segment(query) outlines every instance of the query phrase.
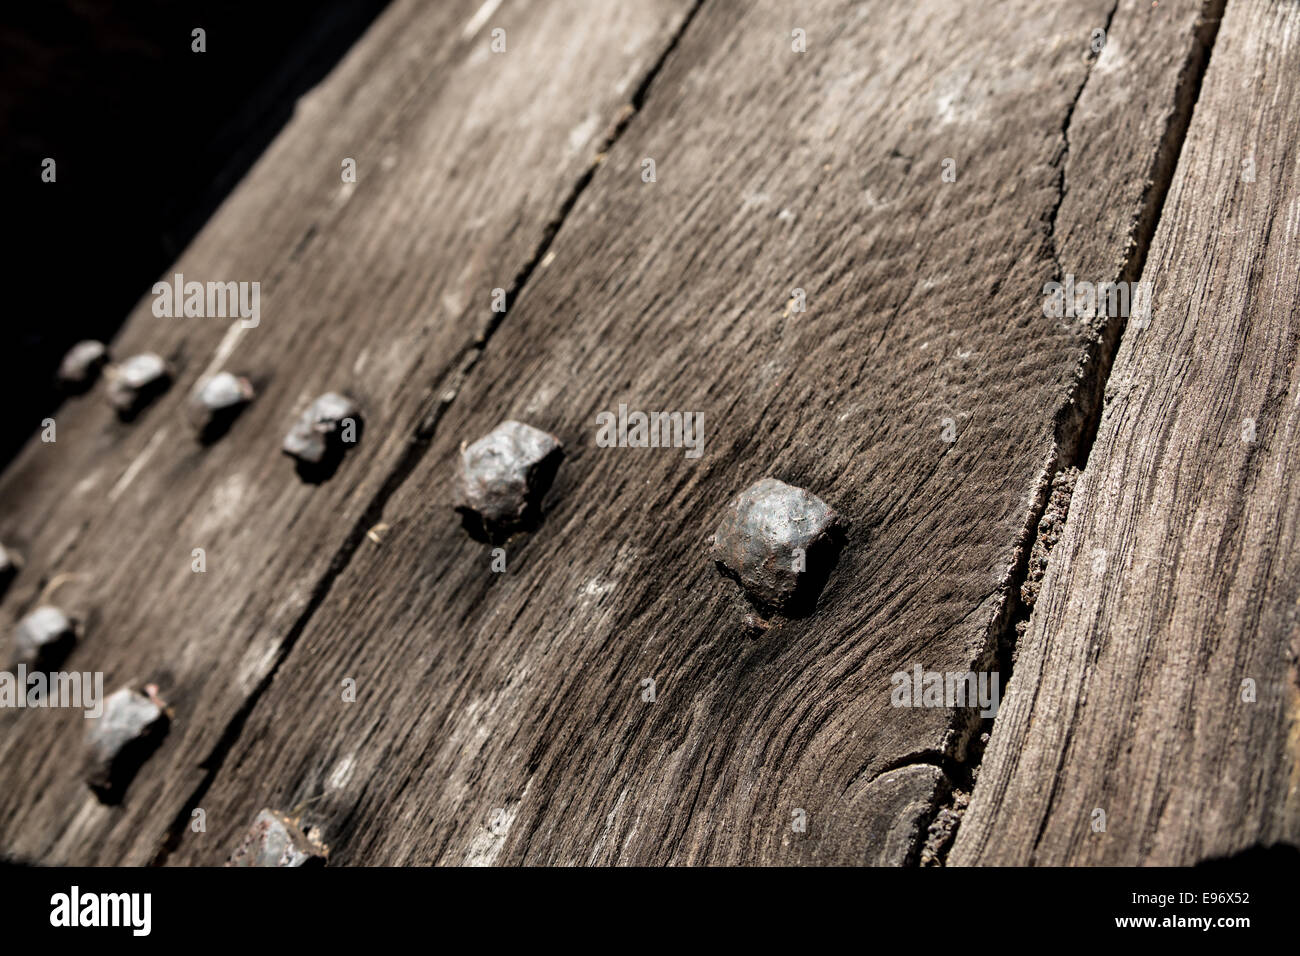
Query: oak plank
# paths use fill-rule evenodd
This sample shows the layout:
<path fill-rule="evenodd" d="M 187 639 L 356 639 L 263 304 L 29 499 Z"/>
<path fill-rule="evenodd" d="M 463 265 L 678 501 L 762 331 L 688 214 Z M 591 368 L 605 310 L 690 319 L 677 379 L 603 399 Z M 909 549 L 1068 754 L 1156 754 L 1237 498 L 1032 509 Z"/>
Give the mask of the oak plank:
<path fill-rule="evenodd" d="M 1107 389 L 1100 431 L 1074 495 L 1064 535 L 1056 546 L 973 797 L 949 861 L 963 864 L 1192 864 L 1258 846 L 1300 842 L 1300 643 L 1300 461 L 1299 278 L 1294 267 L 1300 243 L 1300 168 L 1294 131 L 1300 122 L 1300 93 L 1291 80 L 1300 66 L 1300 7 L 1268 0 L 1231 0 L 1226 12 L 1144 275 L 1155 287 L 1150 326 L 1127 329 Z M 1247 679 L 1254 684 L 1254 702 L 1243 699 Z"/>
<path fill-rule="evenodd" d="M 169 863 L 220 862 L 260 805 L 302 807 L 343 863 L 909 863 L 976 729 L 964 711 L 891 708 L 891 673 L 910 666 L 962 671 L 991 664 L 1014 607 L 1013 589 L 1054 461 L 1071 454 L 1089 410 L 1090 361 L 1108 331 L 1044 319 L 1042 286 L 1065 270 L 1112 280 L 1131 264 L 1180 124 L 1180 78 L 1203 51 L 1201 7 L 1133 3 L 807 4 L 706 2 L 556 236 L 554 245 L 442 419 L 427 450 L 384 509 L 385 538 L 359 550 L 304 629 L 202 800 L 208 831 L 185 834 Z M 767 474 L 812 490 L 854 523 L 816 612 L 747 637 L 737 590 L 711 568 L 706 541 L 728 499 Z M 492 573 L 490 548 L 467 537 L 452 509 L 458 447 L 512 416 L 557 434 L 568 449 L 539 528 L 506 544 L 507 572 Z M 635 409 L 703 412 L 706 453 L 693 462 L 679 449 L 597 448 L 595 415 L 625 402 Z M 1109 23 L 1112 42 L 1093 66 L 1090 32 Z M 788 311 L 795 286 L 807 291 L 807 313 Z M 808 54 L 791 51 L 792 28 L 807 30 Z M 940 178 L 947 157 L 957 157 L 957 183 Z M 959 422 L 957 441 L 943 442 L 944 417 Z M 657 182 L 642 181 L 644 159 L 656 160 Z M 344 680 L 356 681 L 357 701 L 343 700 Z"/>
<path fill-rule="evenodd" d="M 152 859 L 251 695 L 258 693 L 332 574 L 364 535 L 370 511 L 413 453 L 499 315 L 491 311 L 493 288 L 512 289 L 538 253 L 607 136 L 691 8 L 687 0 L 629 4 L 409 2 L 389 8 L 324 83 L 300 101 L 296 116 L 174 267 L 189 279 L 261 281 L 261 324 L 248 330 L 223 319 L 159 319 L 142 300 L 112 347 L 119 357 L 150 348 L 176 365 L 178 384 L 130 426 L 117 423 L 98 392 L 70 403 L 59 413 L 57 443 L 32 442 L 0 480 L 0 538 L 27 556 L 27 568 L 4 602 L 7 620 L 19 617 L 57 579 L 54 600 L 88 619 L 86 636 L 66 666 L 104 673 L 107 688 L 153 679 L 177 713 L 170 732 L 116 810 L 101 807 L 78 778 L 84 720 L 67 711 L 0 713 L 0 853 L 44 862 L 137 863 Z M 317 486 L 302 483 L 279 448 L 284 433 L 309 400 L 331 388 L 356 397 L 368 428 L 332 480 Z M 222 442 L 204 450 L 189 436 L 180 411 L 187 392 L 209 366 L 248 373 L 261 393 Z M 341 181 L 344 157 L 358 160 L 358 182 Z M 491 30 L 507 29 L 506 51 L 491 51 Z M 195 547 L 206 549 L 206 573 L 190 570 Z"/>

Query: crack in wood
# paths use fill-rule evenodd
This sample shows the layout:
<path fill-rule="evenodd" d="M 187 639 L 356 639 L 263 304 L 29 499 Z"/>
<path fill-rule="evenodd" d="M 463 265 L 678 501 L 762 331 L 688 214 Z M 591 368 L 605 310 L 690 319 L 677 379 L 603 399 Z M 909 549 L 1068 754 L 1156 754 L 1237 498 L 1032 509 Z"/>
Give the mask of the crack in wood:
<path fill-rule="evenodd" d="M 1056 414 L 1055 441 L 1025 527 L 1030 533 L 1022 540 L 1015 566 L 1005 583 L 1010 589 L 1000 615 L 992 628 L 989 652 L 995 656 L 1003 687 L 1010 691 L 1018 629 L 1031 615 L 1020 594 L 1030 574 L 1030 558 L 1056 477 L 1068 467 L 1084 471 L 1100 422 L 1106 385 L 1125 330 L 1127 315 L 1110 317 L 1086 344 L 1075 374 L 1075 386 Z M 1141 213 L 1133 224 L 1128 255 L 1115 281 L 1132 282 L 1141 276 L 1197 102 L 1227 0 L 1204 0 L 1191 48 L 1174 92 L 1176 107 L 1165 128 L 1163 141 L 1154 155 Z M 934 865 L 945 865 L 956 835 L 962 809 L 955 805 L 974 790 L 985 749 L 997 726 L 995 718 L 983 721 L 984 730 L 977 735 L 973 729 L 954 751 L 967 753 L 964 761 L 959 761 L 952 794 L 931 821 L 932 825 L 947 812 L 958 816 L 934 857 Z M 1057 216 L 1067 191 L 1065 175 L 1070 146 L 1069 130 L 1077 107 L 1095 67 L 1095 58 L 1064 116 L 1060 190 L 1049 220 L 1051 249 L 1058 279 L 1065 279 L 1056 239 Z M 1119 5 L 1117 0 L 1106 21 L 1107 37 Z"/>
<path fill-rule="evenodd" d="M 1056 234 L 1058 216 L 1068 190 L 1067 176 L 1070 148 L 1069 131 L 1077 105 L 1083 94 L 1102 51 L 1098 51 L 1092 58 L 1087 71 L 1066 110 L 1061 126 L 1062 148 L 1060 155 L 1060 170 L 1057 200 L 1049 215 L 1049 238 L 1058 281 L 1064 282 L 1065 272 L 1059 257 L 1059 249 Z M 1121 0 L 1115 0 L 1102 28 L 1103 38 L 1108 37 Z"/>

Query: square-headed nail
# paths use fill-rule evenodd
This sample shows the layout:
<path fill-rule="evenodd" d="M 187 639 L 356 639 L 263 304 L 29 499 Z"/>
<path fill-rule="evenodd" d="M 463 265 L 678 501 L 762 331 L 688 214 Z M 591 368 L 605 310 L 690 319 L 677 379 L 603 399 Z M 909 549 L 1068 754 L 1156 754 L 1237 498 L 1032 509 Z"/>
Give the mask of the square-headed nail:
<path fill-rule="evenodd" d="M 240 845 L 232 853 L 227 863 L 230 867 L 310 867 L 325 866 L 329 851 L 319 840 L 314 830 L 300 828 L 296 819 L 268 808 L 259 812 Z"/>
<path fill-rule="evenodd" d="M 721 572 L 737 581 L 751 601 L 760 608 L 795 613 L 811 609 L 839 550 L 848 523 L 813 493 L 769 477 L 754 483 L 729 504 L 713 539 L 713 556 Z"/>

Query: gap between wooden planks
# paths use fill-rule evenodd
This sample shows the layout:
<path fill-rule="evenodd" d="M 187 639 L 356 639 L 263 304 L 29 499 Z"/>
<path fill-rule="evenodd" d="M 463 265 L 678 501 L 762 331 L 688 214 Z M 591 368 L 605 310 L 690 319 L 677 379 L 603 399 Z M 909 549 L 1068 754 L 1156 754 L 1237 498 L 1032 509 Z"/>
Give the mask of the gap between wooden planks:
<path fill-rule="evenodd" d="M 1107 387 L 1104 417 L 1020 651 L 1015 676 L 950 860 L 966 864 L 1191 864 L 1255 848 L 1300 843 L 1300 493 L 1295 477 L 1300 441 L 1300 282 L 1294 267 L 1300 243 L 1300 93 L 1292 81 L 1300 67 L 1300 7 L 1267 0 L 1230 0 L 1144 275 L 1155 287 L 1150 326 L 1128 329 Z"/>

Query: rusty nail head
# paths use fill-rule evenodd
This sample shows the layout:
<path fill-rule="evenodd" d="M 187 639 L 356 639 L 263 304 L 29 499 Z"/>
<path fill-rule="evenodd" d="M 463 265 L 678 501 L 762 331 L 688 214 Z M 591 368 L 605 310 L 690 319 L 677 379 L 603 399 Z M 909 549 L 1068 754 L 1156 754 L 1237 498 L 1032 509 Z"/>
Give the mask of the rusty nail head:
<path fill-rule="evenodd" d="M 314 831 L 301 829 L 295 819 L 285 814 L 264 808 L 258 814 L 241 843 L 230 856 L 226 866 L 239 867 L 310 867 L 325 866 L 329 851 L 317 838 Z"/>
<path fill-rule="evenodd" d="M 351 422 L 354 430 L 361 427 L 359 407 L 354 401 L 342 394 L 330 392 L 319 396 L 302 414 L 285 437 L 282 447 L 283 452 L 298 460 L 300 465 L 325 469 L 337 464 L 347 446 L 347 423 Z"/>
<path fill-rule="evenodd" d="M 813 493 L 769 477 L 754 483 L 730 503 L 713 539 L 713 556 L 721 572 L 737 581 L 750 599 L 760 609 L 796 613 L 811 609 L 842 542 L 848 523 Z"/>
<path fill-rule="evenodd" d="M 187 415 L 200 440 L 209 442 L 220 436 L 230 425 L 244 407 L 253 399 L 255 392 L 251 382 L 246 378 L 223 371 L 199 382 L 191 394 L 186 407 Z"/>
<path fill-rule="evenodd" d="M 509 420 L 461 451 L 461 501 L 456 505 L 469 523 L 488 535 L 528 526 L 540 513 L 541 501 L 550 486 L 563 455 L 562 445 L 553 435 L 517 421 Z"/>
<path fill-rule="evenodd" d="M 75 344 L 65 355 L 60 364 L 57 375 L 59 384 L 65 389 L 71 391 L 83 391 L 90 386 L 108 361 L 109 355 L 107 348 L 103 343 L 93 340 L 84 340 Z"/>
<path fill-rule="evenodd" d="M 125 790 L 142 764 L 155 750 L 165 735 L 170 723 L 170 712 L 154 685 L 148 685 L 139 691 L 131 688 L 120 689 L 105 700 L 101 717 L 91 720 L 87 733 L 87 782 L 102 803 L 111 804 L 119 802 Z"/>
<path fill-rule="evenodd" d="M 129 420 L 166 389 L 171 381 L 171 372 L 166 362 L 159 356 L 153 353 L 141 353 L 130 358 L 118 365 L 108 367 L 106 372 L 108 399 L 123 419 Z"/>
<path fill-rule="evenodd" d="M 78 638 L 78 624 L 57 607 L 46 605 L 37 608 L 20 620 L 14 634 L 15 662 L 34 670 L 46 671 L 53 670 L 63 661 L 75 645 Z"/>

